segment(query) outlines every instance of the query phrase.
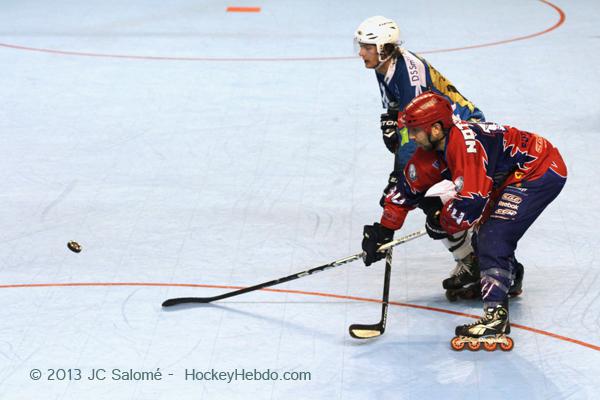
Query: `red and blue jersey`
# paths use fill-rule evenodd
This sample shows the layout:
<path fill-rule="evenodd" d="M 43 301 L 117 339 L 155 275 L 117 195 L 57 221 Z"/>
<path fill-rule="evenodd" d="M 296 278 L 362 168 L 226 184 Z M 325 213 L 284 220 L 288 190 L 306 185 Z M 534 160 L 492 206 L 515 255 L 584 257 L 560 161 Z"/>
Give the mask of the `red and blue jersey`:
<path fill-rule="evenodd" d="M 515 128 L 491 123 L 473 123 L 462 121 L 451 128 L 446 138 L 446 144 L 444 152 L 417 150 L 404 169 L 404 173 L 394 191 L 387 196 L 382 221 L 383 225 L 394 230 L 400 228 L 408 211 L 417 206 L 420 199 L 431 186 L 445 179 L 451 179 L 456 187 L 456 196 L 445 204 L 440 215 L 440 223 L 447 232 L 452 233 L 466 230 L 480 221 L 488 206 L 502 189 L 509 185 L 519 186 L 522 182 L 537 180 L 549 170 L 562 177 L 566 178 L 567 173 L 565 164 L 557 148 L 541 136 Z"/>

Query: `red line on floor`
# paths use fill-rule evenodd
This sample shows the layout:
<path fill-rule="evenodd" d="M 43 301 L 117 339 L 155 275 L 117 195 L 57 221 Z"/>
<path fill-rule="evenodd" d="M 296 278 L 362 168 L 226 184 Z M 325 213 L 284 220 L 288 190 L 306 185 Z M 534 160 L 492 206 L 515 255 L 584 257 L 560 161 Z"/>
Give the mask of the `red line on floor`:
<path fill-rule="evenodd" d="M 46 53 L 58 55 L 77 56 L 103 58 L 109 58 L 135 60 L 160 61 L 193 61 L 216 62 L 264 62 L 309 61 L 326 61 L 355 60 L 359 56 L 297 57 L 282 58 L 272 57 L 238 58 L 214 57 L 188 57 L 166 56 L 153 56 L 83 52 L 42 48 L 37 48 L 14 44 L 4 43 L 0 43 L 0 47 L 8 48 L 17 50 Z M 420 54 L 426 54 L 459 51 L 494 46 L 533 38 L 545 34 L 554 30 L 563 24 L 566 18 L 565 13 L 557 6 L 545 0 L 539 0 L 540 2 L 553 8 L 559 15 L 559 20 L 552 26 L 540 32 L 518 37 L 487 43 L 453 48 L 419 51 L 416 52 Z"/>
<path fill-rule="evenodd" d="M 417 52 L 420 54 L 426 54 L 459 51 L 499 45 L 518 41 L 530 39 L 547 33 L 552 31 L 556 29 L 560 26 L 565 22 L 566 18 L 564 11 L 557 6 L 545 0 L 539 0 L 543 3 L 553 8 L 558 12 L 559 16 L 559 20 L 552 26 L 540 32 L 514 38 L 487 43 L 483 44 L 466 46 L 462 47 L 433 50 Z"/>
<path fill-rule="evenodd" d="M 83 282 L 81 283 L 50 283 L 28 284 L 10 284 L 0 285 L 0 289 L 23 288 L 60 287 L 76 287 L 129 286 L 156 287 L 184 287 L 237 290 L 245 288 L 240 286 L 199 284 L 183 283 L 149 283 L 127 282 Z M 260 290 L 271 292 L 314 296 L 364 302 L 381 303 L 381 300 L 361 297 L 318 292 L 283 289 L 278 289 L 266 288 Z M 539 329 L 515 323 L 511 323 L 511 327 L 520 329 L 578 345 L 600 352 L 600 346 Z M 416 309 L 430 311 L 476 319 L 480 318 L 479 316 L 440 308 L 407 303 L 390 301 L 390 305 Z"/>
<path fill-rule="evenodd" d="M 225 10 L 228 12 L 247 12 L 256 13 L 261 11 L 261 8 L 259 7 L 242 7 L 230 6 Z"/>

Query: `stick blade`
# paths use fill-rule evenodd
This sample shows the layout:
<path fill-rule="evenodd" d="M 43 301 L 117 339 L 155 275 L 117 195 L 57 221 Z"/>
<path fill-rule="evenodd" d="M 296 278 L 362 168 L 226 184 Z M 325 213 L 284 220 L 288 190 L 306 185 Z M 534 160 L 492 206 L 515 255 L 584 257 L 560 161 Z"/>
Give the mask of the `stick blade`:
<path fill-rule="evenodd" d="M 211 298 L 189 297 L 186 297 L 182 298 L 173 298 L 165 300 L 162 304 L 162 307 L 170 307 L 182 304 L 199 303 L 208 303 L 213 300 Z"/>
<path fill-rule="evenodd" d="M 360 339 L 367 339 L 374 338 L 380 336 L 384 333 L 385 329 L 379 322 L 378 324 L 352 324 L 349 328 L 349 333 L 353 338 Z"/>

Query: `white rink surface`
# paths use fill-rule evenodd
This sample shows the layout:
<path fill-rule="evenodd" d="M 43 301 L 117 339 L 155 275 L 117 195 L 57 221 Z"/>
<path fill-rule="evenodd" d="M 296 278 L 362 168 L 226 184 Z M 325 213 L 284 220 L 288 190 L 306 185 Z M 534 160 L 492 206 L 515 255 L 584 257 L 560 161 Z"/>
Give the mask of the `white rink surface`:
<path fill-rule="evenodd" d="M 598 7 L 595 1 L 555 2 L 566 14 L 566 22 L 551 32 L 524 40 L 458 51 L 431 51 L 489 43 L 540 32 L 558 23 L 559 13 L 545 2 L 524 1 L 332 2 L 263 1 L 239 4 L 214 1 L 7 1 L 0 3 L 0 227 L 0 399 L 144 399 L 508 399 L 596 399 L 600 397 L 600 311 L 598 127 L 600 123 Z M 379 13 L 399 21 L 407 47 L 422 54 L 485 112 L 487 119 L 540 133 L 560 148 L 570 172 L 566 188 L 521 240 L 517 255 L 526 268 L 523 296 L 511 303 L 511 321 L 565 338 L 514 328 L 515 350 L 509 353 L 455 353 L 448 347 L 454 328 L 469 318 L 425 309 L 391 305 L 386 333 L 376 340 L 361 342 L 348 337 L 348 324 L 377 322 L 381 305 L 342 297 L 381 298 L 383 263 L 367 269 L 358 262 L 282 285 L 275 289 L 321 293 L 255 292 L 210 305 L 161 310 L 160 303 L 168 297 L 216 295 L 230 289 L 169 286 L 179 284 L 250 286 L 359 252 L 362 226 L 380 218 L 378 199 L 393 161 L 381 142 L 378 125 L 381 109 L 375 76 L 352 57 L 352 33 L 362 19 Z M 479 302 L 447 303 L 439 284 L 453 266 L 441 245 L 422 237 L 395 250 L 391 301 L 479 315 Z M 186 381 L 184 371 L 231 371 L 311 372 L 310 381 Z M 162 372 L 161 381 L 113 381 L 111 369 Z M 48 380 L 48 369 L 81 369 L 82 380 Z M 224 12 L 227 5 L 261 6 L 263 12 L 238 14 Z M 422 228 L 423 216 L 416 211 L 398 236 Z M 108 370 L 105 381 L 90 381 L 85 378 L 92 368 Z M 84 251 L 76 255 L 65 248 L 71 238 L 80 242 Z M 41 380 L 30 379 L 32 368 L 42 370 Z"/>

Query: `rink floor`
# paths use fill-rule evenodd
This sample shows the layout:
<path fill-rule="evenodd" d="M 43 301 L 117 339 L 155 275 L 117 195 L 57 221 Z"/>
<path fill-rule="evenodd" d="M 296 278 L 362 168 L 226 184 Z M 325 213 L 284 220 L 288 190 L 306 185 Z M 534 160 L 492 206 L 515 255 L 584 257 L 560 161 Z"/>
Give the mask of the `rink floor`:
<path fill-rule="evenodd" d="M 0 5 L 0 204 L 0 399 L 144 399 L 510 399 L 596 399 L 600 397 L 600 266 L 598 259 L 598 128 L 600 121 L 598 7 L 593 1 L 430 1 L 416 4 L 390 1 L 369 2 L 269 1 L 234 3 L 194 0 L 58 2 L 8 1 Z M 515 346 L 513 352 L 453 352 L 448 345 L 456 326 L 482 314 L 479 301 L 447 302 L 440 284 L 454 265 L 444 246 L 423 237 L 395 248 L 387 330 L 380 338 L 360 342 L 347 334 L 351 323 L 376 323 L 380 316 L 384 263 L 367 268 L 359 261 L 263 290 L 209 304 L 161 308 L 162 301 L 170 297 L 215 295 L 292 274 L 359 252 L 363 225 L 380 219 L 379 198 L 393 161 L 381 142 L 379 129 L 380 99 L 375 77 L 353 53 L 352 34 L 360 21 L 377 13 L 398 20 L 407 49 L 421 53 L 493 121 L 540 133 L 559 148 L 570 172 L 566 187 L 520 242 L 517 255 L 525 267 L 524 293 L 510 304 Z M 414 211 L 397 237 L 422 229 L 423 215 Z M 228 6 L 257 6 L 260 12 L 226 12 Z M 81 243 L 81 254 L 66 249 L 69 239 Z"/>

